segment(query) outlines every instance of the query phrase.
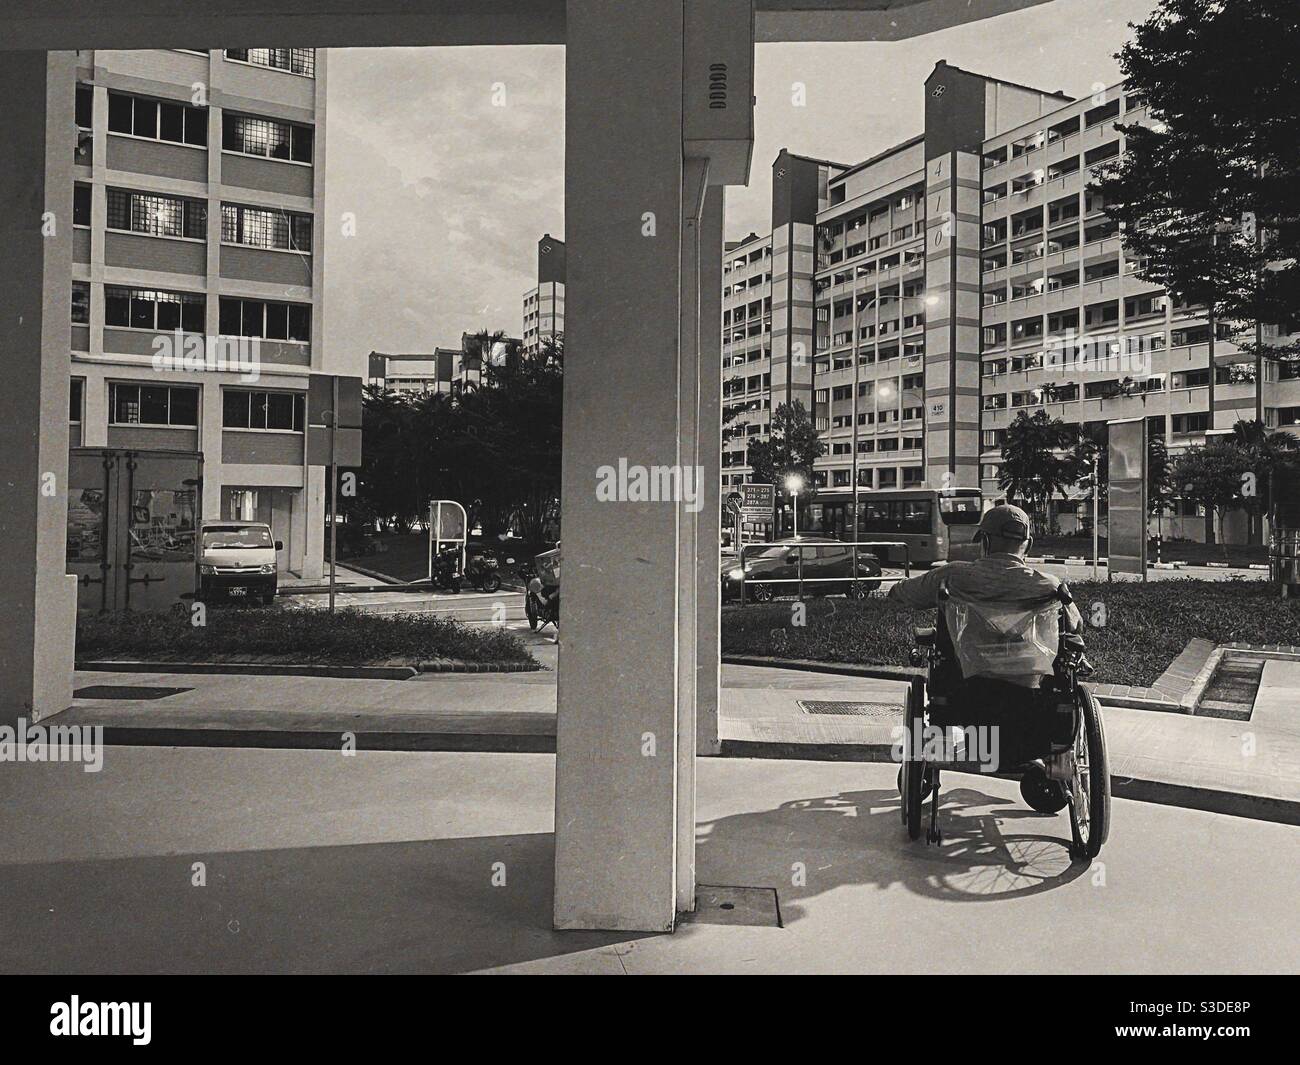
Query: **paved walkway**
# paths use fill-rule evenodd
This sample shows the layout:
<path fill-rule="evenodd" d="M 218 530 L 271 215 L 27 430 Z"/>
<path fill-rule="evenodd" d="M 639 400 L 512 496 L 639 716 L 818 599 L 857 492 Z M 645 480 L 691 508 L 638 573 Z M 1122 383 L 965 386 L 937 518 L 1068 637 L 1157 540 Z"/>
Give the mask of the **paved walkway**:
<path fill-rule="evenodd" d="M 1067 861 L 1067 817 L 1036 815 L 1022 805 L 1011 782 L 948 775 L 941 847 L 905 840 L 889 765 L 705 759 L 698 774 L 697 863 L 699 883 L 774 888 L 784 928 L 687 924 L 672 936 L 551 931 L 554 759 L 550 755 L 307 751 L 124 747 L 110 749 L 99 775 L 69 763 L 0 764 L 0 970 L 11 972 L 400 972 L 489 971 L 627 973 L 719 972 L 1084 973 L 1295 971 L 1300 965 L 1300 828 L 1117 799 L 1109 843 L 1089 870 Z M 504 863 L 505 885 L 493 886 L 494 863 Z M 207 886 L 192 886 L 200 862 Z"/>
<path fill-rule="evenodd" d="M 353 733 L 362 749 L 458 749 L 552 751 L 555 731 L 555 673 L 426 675 L 405 681 L 214 675 L 77 672 L 75 707 L 59 717 L 60 722 L 105 725 L 116 743 L 338 747 L 342 733 Z M 1300 726 L 1297 722 L 1295 663 L 1270 662 L 1259 695 L 1260 716 L 1244 722 L 1107 706 L 1104 711 L 1110 761 L 1117 794 L 1300 822 Z M 719 731 L 724 755 L 886 761 L 907 689 L 902 682 L 764 667 L 724 665 Z M 181 689 L 160 699 L 143 698 L 139 687 Z M 858 704 L 856 713 L 846 713 L 845 704 Z"/>

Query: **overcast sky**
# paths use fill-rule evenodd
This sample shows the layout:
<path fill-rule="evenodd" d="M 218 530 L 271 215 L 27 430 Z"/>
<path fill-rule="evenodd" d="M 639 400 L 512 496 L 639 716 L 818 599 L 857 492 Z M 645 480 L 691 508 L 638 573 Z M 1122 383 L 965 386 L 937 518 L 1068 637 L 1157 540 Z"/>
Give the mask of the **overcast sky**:
<path fill-rule="evenodd" d="M 362 373 L 368 351 L 426 352 L 437 346 L 458 346 L 461 331 L 485 328 L 520 334 L 522 293 L 534 283 L 537 241 L 544 232 L 563 237 L 564 48 L 330 49 L 326 129 L 326 362 L 335 372 Z M 853 164 L 922 131 L 923 82 L 939 59 L 970 70 L 1080 97 L 1120 78 L 1113 55 L 1128 36 L 1127 23 L 1146 18 L 1156 0 L 1053 0 L 1038 7 L 899 43 L 762 45 L 757 48 L 755 152 L 749 188 L 728 190 L 727 235 L 731 240 L 769 227 L 771 162 L 781 148 Z M 792 85 L 806 85 L 806 107 L 793 106 Z M 344 235 L 347 214 L 353 216 L 355 235 Z"/>

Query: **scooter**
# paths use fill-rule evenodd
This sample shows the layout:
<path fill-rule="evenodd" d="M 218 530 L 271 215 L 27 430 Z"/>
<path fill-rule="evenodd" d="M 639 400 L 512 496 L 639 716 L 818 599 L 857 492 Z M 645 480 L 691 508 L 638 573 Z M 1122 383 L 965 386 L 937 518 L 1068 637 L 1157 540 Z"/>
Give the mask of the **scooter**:
<path fill-rule="evenodd" d="M 471 556 L 468 560 L 465 567 L 464 576 L 478 590 L 490 594 L 496 592 L 501 586 L 501 579 L 498 573 L 499 561 L 492 555 L 484 553 Z"/>
<path fill-rule="evenodd" d="M 432 563 L 431 584 L 437 589 L 449 591 L 454 594 L 459 592 L 461 588 L 461 576 L 458 570 L 458 566 L 460 551 L 456 548 L 443 548 L 435 556 Z"/>
<path fill-rule="evenodd" d="M 527 581 L 525 595 L 525 611 L 531 629 L 536 632 L 549 623 L 553 625 L 558 634 L 560 601 L 559 586 L 559 548 L 535 556 L 534 564 L 521 567 L 519 573 Z"/>
<path fill-rule="evenodd" d="M 545 585 L 540 577 L 534 577 L 528 581 L 526 593 L 525 609 L 530 628 L 536 632 L 549 623 L 553 625 L 558 633 L 560 600 L 559 587 Z"/>

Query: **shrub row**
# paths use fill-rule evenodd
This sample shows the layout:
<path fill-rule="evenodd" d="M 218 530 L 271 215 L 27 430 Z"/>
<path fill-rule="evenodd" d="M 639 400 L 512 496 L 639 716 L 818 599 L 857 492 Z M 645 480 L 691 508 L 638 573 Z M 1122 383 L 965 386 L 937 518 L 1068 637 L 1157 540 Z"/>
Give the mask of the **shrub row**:
<path fill-rule="evenodd" d="M 481 663 L 530 663 L 534 661 L 517 635 L 503 629 L 469 627 L 455 620 L 424 613 L 375 614 L 347 608 L 332 615 L 321 609 L 208 609 L 204 626 L 192 626 L 188 612 L 128 612 L 123 614 L 79 617 L 77 635 L 78 658 L 129 658 L 152 661 L 263 660 L 277 658 L 306 663 L 359 665 L 391 661 L 411 662 L 444 659 Z"/>
<path fill-rule="evenodd" d="M 1087 624 L 1088 657 L 1095 667 L 1093 682 L 1150 686 L 1194 636 L 1220 643 L 1300 644 L 1300 599 L 1281 600 L 1276 587 L 1266 581 L 1173 579 L 1148 582 L 1071 582 L 1071 590 Z M 723 654 L 743 654 L 874 665 L 907 665 L 907 653 L 913 645 L 913 625 L 933 625 L 935 612 L 903 610 L 881 597 L 858 602 L 841 599 L 810 600 L 806 605 L 805 625 L 796 625 L 795 601 L 725 609 L 722 624 Z"/>

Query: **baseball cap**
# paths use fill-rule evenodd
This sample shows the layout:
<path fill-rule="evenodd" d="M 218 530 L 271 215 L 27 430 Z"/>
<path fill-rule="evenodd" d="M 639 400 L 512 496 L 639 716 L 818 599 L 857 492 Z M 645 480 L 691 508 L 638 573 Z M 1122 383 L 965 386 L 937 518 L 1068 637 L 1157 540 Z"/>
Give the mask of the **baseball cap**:
<path fill-rule="evenodd" d="M 973 540 L 984 534 L 1000 537 L 1010 540 L 1027 540 L 1030 534 L 1030 521 L 1025 511 L 1015 505 L 1001 504 L 991 508 L 983 514 Z"/>

